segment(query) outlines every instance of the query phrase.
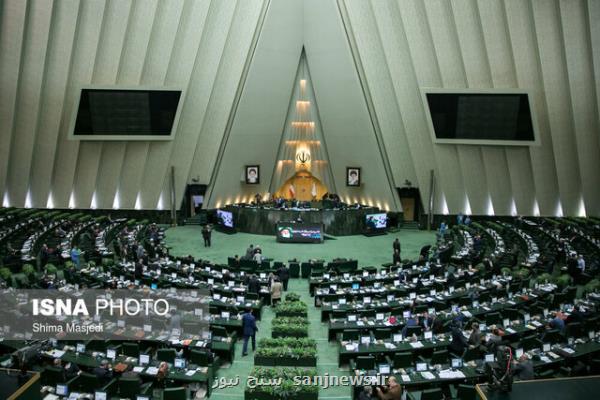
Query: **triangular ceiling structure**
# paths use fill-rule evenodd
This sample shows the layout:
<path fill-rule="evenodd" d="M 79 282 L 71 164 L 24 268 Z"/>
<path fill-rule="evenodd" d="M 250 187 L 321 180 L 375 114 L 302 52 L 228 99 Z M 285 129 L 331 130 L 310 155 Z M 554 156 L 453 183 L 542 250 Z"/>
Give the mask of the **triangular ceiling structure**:
<path fill-rule="evenodd" d="M 307 201 L 313 198 L 320 198 L 327 192 L 336 193 L 335 184 L 331 170 L 324 136 L 319 117 L 319 113 L 306 58 L 306 53 L 302 51 L 296 75 L 294 87 L 290 101 L 277 159 L 271 181 L 270 190 L 275 196 L 289 198 L 293 197 L 302 201 Z"/>
<path fill-rule="evenodd" d="M 279 160 L 289 164 L 295 146 L 286 143 L 293 140 L 294 130 L 289 129 L 292 118 L 289 105 L 300 93 L 298 77 L 305 72 L 311 81 L 306 94 L 313 103 L 318 99 L 318 107 L 310 107 L 315 124 L 315 140 L 321 143 L 315 155 L 323 166 L 311 170 L 330 192 L 336 192 L 345 202 L 369 204 L 388 210 L 401 210 L 382 140 L 377 135 L 342 19 L 336 3 L 307 0 L 293 0 L 284 2 L 271 2 L 255 48 L 247 61 L 249 68 L 238 103 L 231 108 L 233 121 L 229 130 L 225 132 L 206 197 L 208 208 L 221 207 L 227 204 L 251 201 L 257 193 L 267 196 L 276 192 L 291 174 L 292 170 L 279 169 Z M 248 185 L 242 178 L 246 165 L 260 165 L 260 184 Z M 362 168 L 361 187 L 346 186 L 346 167 Z"/>

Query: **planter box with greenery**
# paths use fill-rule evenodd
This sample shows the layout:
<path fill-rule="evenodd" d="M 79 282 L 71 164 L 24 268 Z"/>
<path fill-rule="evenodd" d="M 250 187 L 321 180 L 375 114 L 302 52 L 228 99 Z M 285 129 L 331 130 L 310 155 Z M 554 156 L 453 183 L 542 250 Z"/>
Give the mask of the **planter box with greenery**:
<path fill-rule="evenodd" d="M 248 385 L 245 390 L 245 400 L 278 400 L 282 399 L 289 400 L 318 400 L 318 386 L 297 384 L 294 380 L 295 377 L 314 377 L 318 372 L 314 369 L 290 368 L 274 368 L 254 367 L 248 377 Z M 254 385 L 250 386 L 251 382 L 274 383 L 272 384 Z"/>
<path fill-rule="evenodd" d="M 308 313 L 308 309 L 306 304 L 301 301 L 285 301 L 277 304 L 275 308 L 276 317 L 307 317 Z"/>
<path fill-rule="evenodd" d="M 272 324 L 272 338 L 293 337 L 300 338 L 308 336 L 308 322 L 307 318 L 301 317 L 282 317 L 273 319 Z"/>
<path fill-rule="evenodd" d="M 284 338 L 268 339 L 259 340 L 258 348 L 254 359 L 255 365 L 272 366 L 291 366 L 316 367 L 317 355 L 316 343 L 313 339 L 303 338 Z"/>

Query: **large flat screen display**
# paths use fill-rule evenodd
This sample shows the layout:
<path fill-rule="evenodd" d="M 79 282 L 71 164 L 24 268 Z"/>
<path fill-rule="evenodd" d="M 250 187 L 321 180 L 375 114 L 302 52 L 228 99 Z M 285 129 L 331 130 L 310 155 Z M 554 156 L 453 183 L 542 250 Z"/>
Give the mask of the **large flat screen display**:
<path fill-rule="evenodd" d="M 524 144 L 535 141 L 534 126 L 528 93 L 435 93 L 426 92 L 425 97 L 436 142 L 449 143 L 456 141 L 484 141 L 490 144 Z"/>
<path fill-rule="evenodd" d="M 222 210 L 217 210 L 217 218 L 218 224 L 224 227 L 229 228 L 234 228 L 233 215 L 231 212 Z"/>
<path fill-rule="evenodd" d="M 182 92 L 178 90 L 107 89 L 102 88 L 94 89 L 83 88 L 81 92 L 73 129 L 73 138 L 80 139 L 103 139 L 114 140 L 133 139 L 164 140 L 170 138 L 174 130 Z"/>
<path fill-rule="evenodd" d="M 376 214 L 368 214 L 365 216 L 367 229 L 370 230 L 376 230 L 385 229 L 387 226 L 387 213 L 378 213 Z"/>
<path fill-rule="evenodd" d="M 286 222 L 278 222 L 277 227 L 277 241 L 285 243 L 320 243 L 323 241 L 322 224 Z"/>

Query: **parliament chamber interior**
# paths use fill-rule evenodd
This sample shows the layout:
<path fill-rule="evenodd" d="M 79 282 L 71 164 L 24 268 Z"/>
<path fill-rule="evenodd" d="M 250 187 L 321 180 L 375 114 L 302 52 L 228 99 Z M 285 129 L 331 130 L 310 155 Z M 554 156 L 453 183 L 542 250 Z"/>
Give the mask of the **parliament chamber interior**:
<path fill-rule="evenodd" d="M 0 8 L 0 399 L 19 400 L 345 400 L 453 400 L 592 399 L 600 388 L 600 1 L 588 0 L 2 0 Z"/>

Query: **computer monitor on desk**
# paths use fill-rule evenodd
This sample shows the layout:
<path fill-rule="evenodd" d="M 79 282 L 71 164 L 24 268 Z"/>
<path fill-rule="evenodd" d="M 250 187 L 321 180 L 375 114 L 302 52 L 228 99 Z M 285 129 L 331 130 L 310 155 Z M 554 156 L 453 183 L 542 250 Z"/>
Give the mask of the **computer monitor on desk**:
<path fill-rule="evenodd" d="M 551 351 L 551 344 L 547 343 L 544 343 L 542 348 L 543 352 L 547 352 Z"/>
<path fill-rule="evenodd" d="M 418 372 L 422 372 L 427 371 L 428 368 L 427 363 L 416 363 L 416 371 Z"/>
<path fill-rule="evenodd" d="M 107 349 L 106 354 L 107 359 L 114 360 L 116 357 L 116 350 L 114 349 Z"/>
<path fill-rule="evenodd" d="M 55 391 L 56 395 L 61 396 L 68 396 L 69 391 L 68 390 L 68 386 L 65 384 L 57 384 L 56 387 Z"/>
<path fill-rule="evenodd" d="M 150 356 L 147 354 L 140 354 L 139 357 L 139 365 L 142 366 L 148 365 L 150 361 Z"/>
<path fill-rule="evenodd" d="M 94 395 L 94 400 L 107 400 L 107 393 L 103 391 L 96 391 Z"/>
<path fill-rule="evenodd" d="M 522 356 L 524 352 L 523 348 L 517 348 L 515 351 L 515 358 L 518 359 Z"/>
<path fill-rule="evenodd" d="M 452 368 L 456 369 L 458 368 L 462 368 L 463 364 L 462 359 L 458 358 L 454 358 L 451 360 L 451 364 Z"/>
<path fill-rule="evenodd" d="M 385 375 L 390 374 L 390 365 L 388 364 L 380 364 L 378 370 L 379 368 L 379 373 Z"/>

